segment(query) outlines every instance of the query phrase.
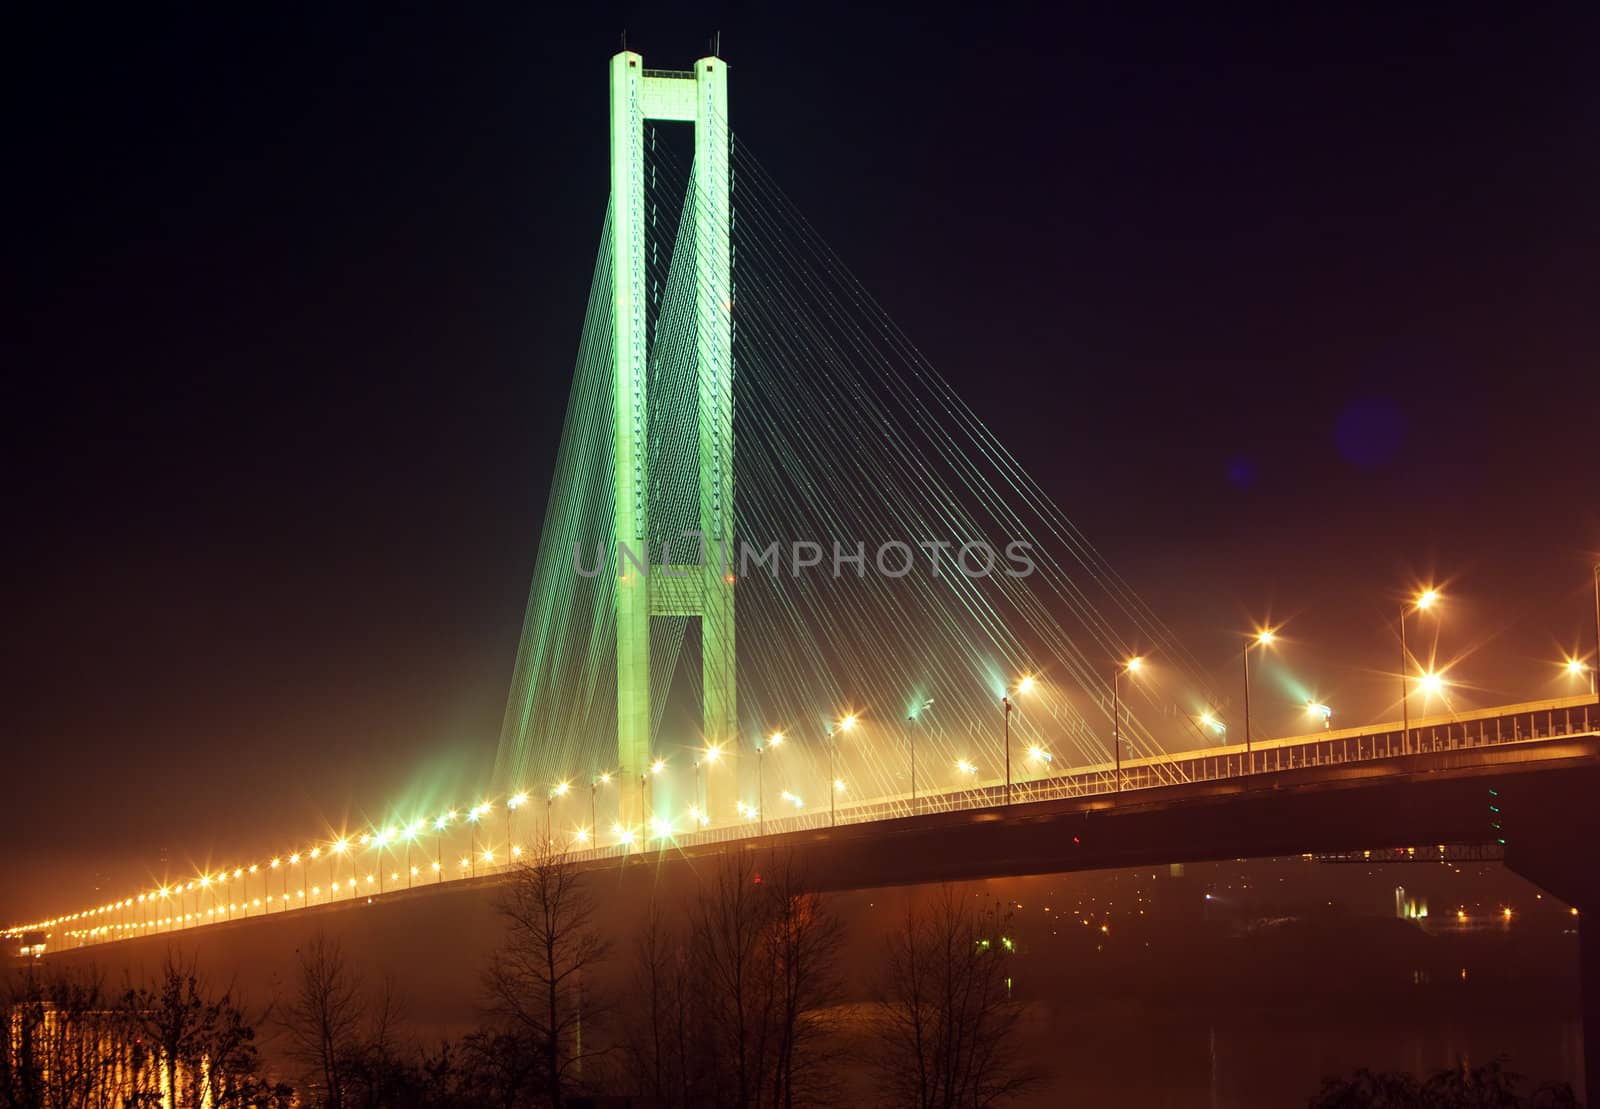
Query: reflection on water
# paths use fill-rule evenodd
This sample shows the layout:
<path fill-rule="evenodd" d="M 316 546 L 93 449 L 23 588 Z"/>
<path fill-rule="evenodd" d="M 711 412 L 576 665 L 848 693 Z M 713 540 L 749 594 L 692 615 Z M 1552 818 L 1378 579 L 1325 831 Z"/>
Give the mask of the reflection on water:
<path fill-rule="evenodd" d="M 1376 983 L 1353 991 L 1348 968 L 1336 960 L 1321 962 L 1313 945 L 1303 965 L 1325 969 L 1298 976 L 1292 998 L 1263 976 L 1241 974 L 1233 984 L 1221 980 L 1185 999 L 1131 988 L 1123 998 L 1085 989 L 1082 1002 L 1042 999 L 1030 1003 L 1028 1031 L 1036 1057 L 1049 1061 L 1051 1085 L 1027 1104 L 1043 1107 L 1068 1100 L 1145 1109 L 1212 1107 L 1220 1109 L 1273 1109 L 1304 1104 L 1326 1078 L 1364 1067 L 1425 1075 L 1462 1059 L 1476 1064 L 1504 1055 L 1511 1070 L 1542 1081 L 1563 1081 L 1582 1089 L 1582 1026 L 1574 988 L 1539 976 L 1474 974 L 1461 966 L 1442 976 L 1435 967 L 1421 966 L 1394 976 L 1400 982 Z"/>
<path fill-rule="evenodd" d="M 1462 1057 L 1478 1063 L 1501 1053 L 1510 1056 L 1514 1070 L 1544 1079 L 1581 1082 L 1581 1024 L 1576 1017 L 1539 1017 L 1535 1014 L 1479 1013 L 1411 1015 L 1380 1009 L 1365 1013 L 1340 1013 L 1319 1008 L 1314 997 L 1297 1006 L 1261 1008 L 1224 1005 L 1219 1010 L 1145 1011 L 1115 1003 L 1092 1015 L 1046 1006 L 1035 1015 L 1032 1031 L 1043 1057 L 1051 1061 L 1052 1083 L 1028 1104 L 1040 1106 L 1059 1104 L 1063 1100 L 1151 1109 L 1188 1109 L 1206 1105 L 1222 1109 L 1274 1109 L 1306 1103 L 1325 1076 L 1346 1073 L 1361 1066 L 1426 1074 Z"/>

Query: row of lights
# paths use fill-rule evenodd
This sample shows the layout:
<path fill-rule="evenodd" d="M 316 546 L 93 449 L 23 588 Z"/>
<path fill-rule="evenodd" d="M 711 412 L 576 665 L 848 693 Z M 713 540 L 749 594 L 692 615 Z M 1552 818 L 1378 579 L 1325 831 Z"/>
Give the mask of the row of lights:
<path fill-rule="evenodd" d="M 193 880 L 180 887 L 165 887 L 108 905 L 13 929 L 14 933 L 88 919 L 195 889 Z M 1441 599 L 1440 590 L 1430 587 L 1420 591 L 1400 614 L 1402 654 L 1402 707 L 1408 715 L 1411 658 L 1405 646 L 1406 617 L 1413 611 L 1431 611 Z M 1243 658 L 1245 678 L 1245 736 L 1247 752 L 1251 743 L 1249 708 L 1249 654 L 1252 647 L 1270 648 L 1276 641 L 1278 628 L 1266 627 L 1247 637 Z M 379 849 L 403 840 L 408 846 L 425 830 L 426 822 L 417 821 L 400 830 L 391 827 L 359 836 L 360 846 L 374 845 Z M 764 816 L 759 776 L 765 749 L 782 745 L 787 737 L 778 730 L 756 745 L 758 760 L 758 805 L 737 801 L 736 811 L 743 820 L 761 820 Z M 1426 696 L 1442 693 L 1446 683 L 1441 673 L 1429 669 L 1417 676 L 1418 686 Z M 1126 660 L 1114 673 L 1114 700 L 1121 675 L 1137 676 L 1145 667 L 1145 658 L 1136 655 Z M 828 729 L 828 738 L 853 731 L 860 723 L 857 713 L 847 713 Z M 509 855 L 519 857 L 521 849 L 510 843 L 509 814 L 527 803 L 529 795 L 524 791 L 507 798 Z M 666 838 L 672 835 L 672 821 L 654 815 L 647 821 L 652 838 Z M 637 840 L 636 833 L 619 822 L 613 825 L 616 846 L 631 847 Z M 492 810 L 492 803 L 484 800 L 467 811 L 466 822 L 475 825 Z M 1052 763 L 1052 754 L 1036 743 L 1026 749 L 1027 757 L 1038 765 Z M 831 764 L 835 749 L 830 743 L 830 812 L 836 795 L 845 792 L 845 782 L 832 773 Z M 1226 724 L 1211 710 L 1200 714 L 1200 723 L 1225 736 Z M 1307 711 L 1327 725 L 1332 717 L 1330 706 L 1308 700 Z M 955 761 L 955 772 L 970 779 L 977 776 L 978 766 L 963 756 Z M 546 803 L 571 794 L 571 780 L 562 780 L 549 789 Z M 1114 707 L 1113 741 L 1120 785 L 1120 715 Z M 1564 667 L 1570 676 L 1580 677 L 1590 669 L 1581 658 L 1568 658 Z M 710 824 L 710 815 L 696 804 L 689 807 L 689 818 L 696 827 Z M 1036 678 L 1026 674 L 1018 679 L 1013 692 L 1024 695 L 1036 689 Z M 454 809 L 433 820 L 433 830 L 442 833 L 458 818 Z M 701 751 L 701 760 L 713 765 L 720 761 L 723 748 L 712 744 Z M 351 840 L 342 836 L 327 845 L 331 854 L 342 856 L 350 850 Z M 228 881 L 225 869 L 216 876 L 202 874 L 198 879 L 201 890 L 209 889 L 215 880 Z M 592 838 L 589 828 L 579 826 L 571 837 L 574 843 L 587 846 Z M 667 769 L 667 760 L 657 757 L 648 765 L 651 777 L 660 776 Z M 801 797 L 785 789 L 780 798 L 797 810 L 805 807 Z M 1003 698 L 1007 719 L 1006 756 L 1008 789 L 1010 754 L 1009 725 L 1010 699 Z M 599 774 L 591 783 L 591 806 L 595 787 L 613 782 L 612 772 Z M 461 870 L 474 870 L 478 855 L 474 842 L 472 854 L 461 860 Z M 258 873 L 258 864 L 233 869 L 232 878 Z M 1596 568 L 1597 621 L 1600 617 L 1600 568 Z M 313 861 L 322 855 L 322 846 L 313 846 L 306 856 Z M 481 857 L 486 864 L 496 861 L 491 847 L 484 850 Z M 435 860 L 431 869 L 443 879 L 442 860 Z M 277 856 L 266 865 L 274 871 L 283 864 Z M 290 854 L 289 865 L 301 863 L 301 853 Z M 181 916 L 183 922 L 200 917 L 198 912 Z M 230 915 L 241 908 L 231 903 L 224 910 Z M 407 864 L 411 878 L 421 872 Z M 260 898 L 244 907 L 261 907 Z M 357 884 L 353 876 L 348 885 L 353 892 Z M 338 886 L 330 883 L 330 896 Z M 281 900 L 288 908 L 287 892 Z M 163 924 L 180 918 L 163 918 Z M 913 796 L 916 789 L 913 764 Z M 305 888 L 297 896 L 305 900 Z M 107 931 L 105 926 L 88 931 Z M 367 875 L 369 886 L 375 877 Z"/>

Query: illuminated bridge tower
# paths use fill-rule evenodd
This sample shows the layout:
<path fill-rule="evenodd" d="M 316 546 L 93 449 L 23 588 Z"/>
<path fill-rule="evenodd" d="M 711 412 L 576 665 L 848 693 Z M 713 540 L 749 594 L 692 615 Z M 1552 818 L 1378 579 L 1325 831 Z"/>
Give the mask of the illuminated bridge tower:
<path fill-rule="evenodd" d="M 707 555 L 696 564 L 652 565 L 646 574 L 619 551 L 616 595 L 618 740 L 623 823 L 636 826 L 648 813 L 651 751 L 650 620 L 654 615 L 700 618 L 705 742 L 732 750 L 736 727 L 735 627 L 733 586 L 732 263 L 730 244 L 730 146 L 727 109 L 727 68 L 719 57 L 701 58 L 690 72 L 646 71 L 640 54 L 624 51 L 611 58 L 610 103 L 613 308 L 615 538 L 648 567 L 650 530 L 649 420 L 649 316 L 646 237 L 652 217 L 646 202 L 645 124 L 650 120 L 686 121 L 695 127 L 692 179 L 694 346 L 698 415 L 699 523 Z M 707 809 L 720 821 L 728 819 L 730 773 L 705 775 Z"/>

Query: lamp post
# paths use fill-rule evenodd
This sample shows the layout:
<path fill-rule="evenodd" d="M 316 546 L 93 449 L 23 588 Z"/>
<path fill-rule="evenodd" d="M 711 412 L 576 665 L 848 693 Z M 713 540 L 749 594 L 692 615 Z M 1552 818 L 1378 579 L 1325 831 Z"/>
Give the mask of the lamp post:
<path fill-rule="evenodd" d="M 1591 694 L 1600 694 L 1600 563 L 1596 563 L 1593 568 L 1596 653 L 1594 663 L 1591 669 Z"/>
<path fill-rule="evenodd" d="M 1121 763 L 1120 721 L 1120 678 L 1123 673 L 1137 674 L 1142 668 L 1143 662 L 1142 656 L 1134 656 L 1114 672 L 1113 685 L 1113 738 L 1115 769 L 1115 790 L 1120 792 L 1122 786 Z"/>
<path fill-rule="evenodd" d="M 837 737 L 839 733 L 852 731 L 858 723 L 858 717 L 852 712 L 842 717 L 836 726 L 831 726 L 827 729 L 829 756 L 829 774 L 828 791 L 830 799 L 830 826 L 836 826 L 836 799 L 839 783 L 836 771 L 835 759 L 837 747 Z"/>
<path fill-rule="evenodd" d="M 773 732 L 765 743 L 757 745 L 758 763 L 758 835 L 764 835 L 764 783 L 763 776 L 764 754 L 765 749 L 770 746 L 780 746 L 784 741 L 784 735 L 780 732 Z"/>
<path fill-rule="evenodd" d="M 653 822 L 657 819 L 654 810 L 653 786 L 652 781 L 663 773 L 666 767 L 665 759 L 658 757 L 652 761 L 649 767 L 649 780 L 642 780 L 642 792 L 647 800 L 647 820 Z M 650 827 L 654 829 L 655 825 L 651 823 Z"/>
<path fill-rule="evenodd" d="M 552 786 L 547 797 L 547 840 L 546 851 L 554 845 L 553 826 L 553 799 L 566 797 L 570 790 L 570 781 L 563 780 Z"/>
<path fill-rule="evenodd" d="M 469 829 L 469 872 L 471 877 L 475 878 L 477 866 L 476 829 L 478 823 L 487 808 L 483 802 L 469 810 L 467 821 L 471 827 Z"/>
<path fill-rule="evenodd" d="M 434 865 L 434 869 L 437 876 L 436 882 L 444 881 L 444 869 L 442 863 L 442 852 L 445 839 L 445 831 L 456 813 L 452 810 L 436 819 L 433 826 L 435 831 L 438 835 L 436 839 L 436 859 Z"/>
<path fill-rule="evenodd" d="M 510 858 L 514 842 L 513 819 L 515 810 L 527 801 L 526 792 L 519 792 L 507 800 L 507 857 Z M 547 828 L 548 826 L 548 805 L 547 807 Z"/>
<path fill-rule="evenodd" d="M 910 769 L 910 789 L 911 811 L 914 816 L 917 808 L 915 745 L 916 727 L 908 729 Z M 930 709 L 934 703 L 933 699 L 929 698 L 916 707 L 907 717 L 908 722 L 914 725 L 918 723 L 922 713 Z"/>
<path fill-rule="evenodd" d="M 1005 739 L 1006 751 L 1007 783 L 1007 804 L 1012 802 L 1012 790 L 1010 766 L 1011 745 L 1010 740 L 1009 717 L 1013 707 L 1013 703 L 1008 696 L 1005 700 L 1006 708 L 1006 722 L 1007 726 Z M 1035 685 L 1035 678 L 1030 675 L 1024 675 L 1018 679 L 1014 693 L 1018 696 L 1031 692 Z"/>
<path fill-rule="evenodd" d="M 1409 697 L 1408 678 L 1411 661 L 1406 641 L 1406 627 L 1409 608 L 1402 604 L 1399 617 L 1400 638 L 1402 661 L 1401 671 L 1403 732 L 1402 737 L 1402 754 L 1409 752 L 1410 746 L 1409 719 Z M 1429 587 L 1421 592 L 1412 604 L 1417 611 L 1425 611 L 1431 608 L 1438 599 L 1439 595 L 1436 589 Z"/>
<path fill-rule="evenodd" d="M 1247 639 L 1242 653 L 1244 685 L 1244 714 L 1245 748 L 1247 760 L 1246 773 L 1253 772 L 1252 735 L 1250 708 L 1250 688 L 1249 655 L 1251 647 L 1259 645 L 1264 648 L 1269 647 L 1275 640 L 1275 632 L 1269 628 L 1260 630 L 1252 637 Z"/>
<path fill-rule="evenodd" d="M 601 772 L 596 778 L 591 778 L 591 831 L 596 837 L 596 845 L 598 845 L 597 796 L 597 789 L 599 784 L 611 784 L 611 772 Z"/>
<path fill-rule="evenodd" d="M 332 856 L 330 856 L 330 902 L 333 898 L 333 894 L 336 889 L 336 865 Z M 342 838 L 335 843 L 332 851 L 333 855 L 342 855 L 348 852 L 348 841 Z M 354 865 L 352 871 L 352 884 L 354 881 Z M 352 887 L 352 897 L 354 896 Z"/>
<path fill-rule="evenodd" d="M 1004 725 L 1004 736 L 1003 740 L 1005 777 L 1005 799 L 1008 806 L 1012 803 L 1012 793 L 1010 747 L 1010 717 L 1013 705 L 1008 694 L 1002 697 Z"/>

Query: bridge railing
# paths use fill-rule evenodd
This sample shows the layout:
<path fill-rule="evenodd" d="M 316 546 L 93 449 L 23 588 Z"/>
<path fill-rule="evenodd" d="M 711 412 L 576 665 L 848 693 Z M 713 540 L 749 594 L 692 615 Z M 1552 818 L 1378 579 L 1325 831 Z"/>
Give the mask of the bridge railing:
<path fill-rule="evenodd" d="M 1189 782 L 1219 781 L 1255 774 L 1368 762 L 1420 754 L 1524 743 L 1600 731 L 1600 704 L 1590 697 L 1574 697 L 1460 714 L 1420 718 L 1407 730 L 1397 723 L 1260 742 L 1247 751 L 1242 747 L 1224 747 L 1124 761 L 1119 771 L 1111 760 L 1054 775 L 1013 780 L 1010 792 L 1013 804 L 1107 795 Z M 685 845 L 744 840 L 754 835 L 786 833 L 932 813 L 992 808 L 1008 803 L 1004 782 L 988 782 L 971 788 L 916 796 L 904 795 L 839 806 L 834 810 L 775 815 L 673 836 L 675 842 Z M 586 851 L 585 857 L 609 857 L 619 852 L 610 847 Z"/>

